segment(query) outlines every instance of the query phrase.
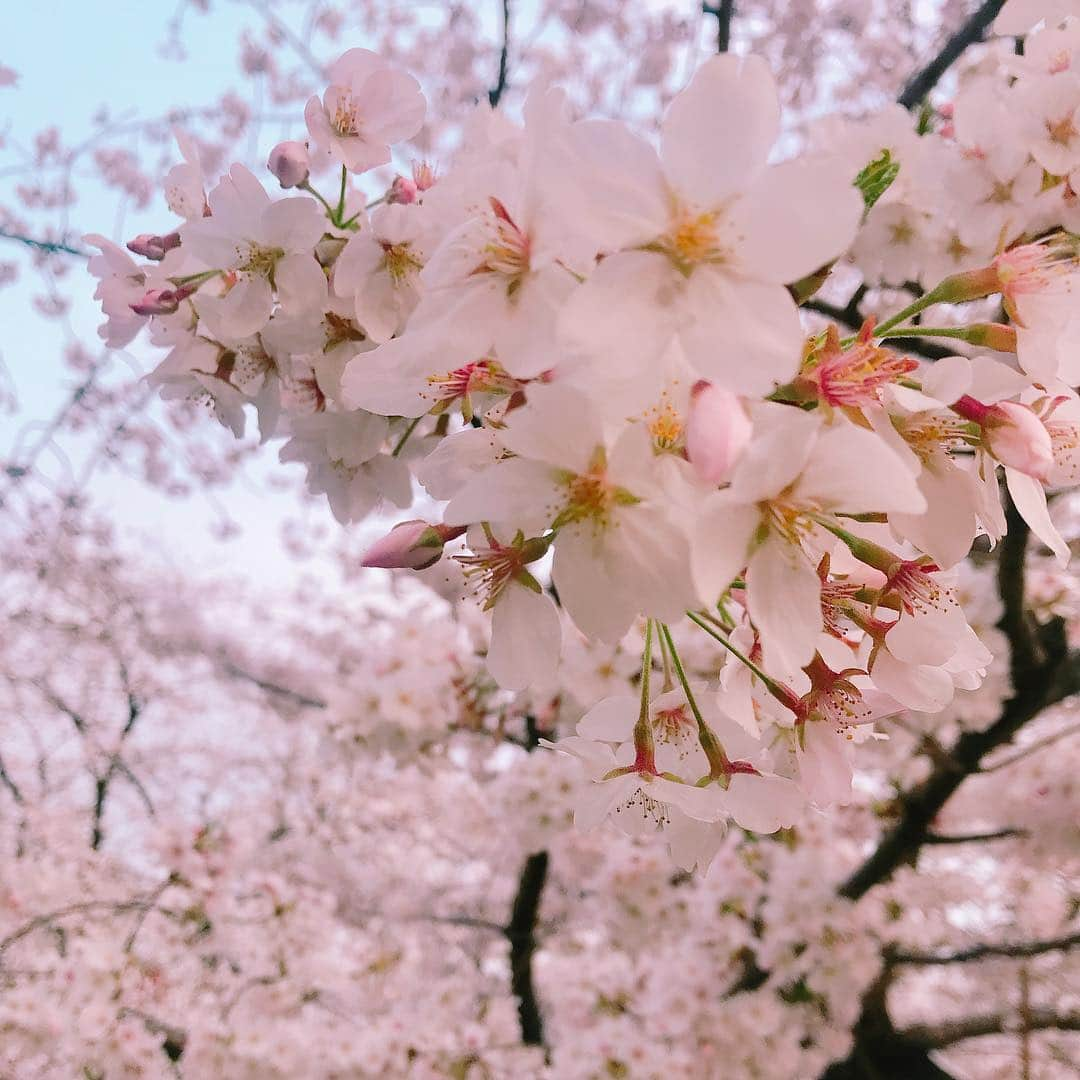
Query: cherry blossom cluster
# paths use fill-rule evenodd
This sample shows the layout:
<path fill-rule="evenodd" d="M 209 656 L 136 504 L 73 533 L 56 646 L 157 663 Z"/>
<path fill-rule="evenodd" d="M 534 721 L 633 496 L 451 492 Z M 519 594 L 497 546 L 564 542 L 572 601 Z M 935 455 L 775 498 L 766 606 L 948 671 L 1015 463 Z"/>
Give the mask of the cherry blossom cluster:
<path fill-rule="evenodd" d="M 675 873 L 660 837 L 573 829 L 574 814 L 595 813 L 596 787 L 568 755 L 526 750 L 528 721 L 550 736 L 570 733 L 593 701 L 636 695 L 649 624 L 640 619 L 619 644 L 588 641 L 568 621 L 556 697 L 496 691 L 483 671 L 481 618 L 468 604 L 451 607 L 413 584 L 391 613 L 363 622 L 343 596 L 273 617 L 250 599 L 151 575 L 83 521 L 58 535 L 45 514 L 26 532 L 2 526 L 11 559 L 2 605 L 9 632 L 0 643 L 0 702 L 9 721 L 0 757 L 0 985 L 0 1068 L 14 1076 L 457 1077 L 475 1075 L 530 1078 L 775 1076 L 812 1077 L 848 1053 L 863 999 L 895 954 L 943 955 L 964 948 L 955 913 L 963 909 L 972 940 L 1025 942 L 1074 932 L 1075 757 L 1053 749 L 1024 757 L 1024 747 L 1003 748 L 1008 771 L 973 777 L 934 829 L 954 836 L 1011 825 L 1017 832 L 982 848 L 934 848 L 857 902 L 837 896 L 836 884 L 859 863 L 899 787 L 919 782 L 930 762 L 923 748 L 955 727 L 979 731 L 1010 691 L 999 679 L 959 692 L 945 715 L 907 713 L 860 754 L 858 783 L 833 814 L 809 814 L 775 837 L 732 829 L 718 837 L 710 873 Z M 973 964 L 894 971 L 894 1013 L 904 1029 L 967 1013 L 973 993 L 1017 1031 L 1016 962 L 992 957 Z M 521 866 L 543 850 L 550 866 L 535 929 L 533 979 L 544 1017 L 544 1049 L 522 1039 L 509 931 Z M 956 595 L 983 644 L 996 647 L 998 612 L 991 573 L 961 564 Z M 1033 1010 L 1077 993 L 1068 955 L 1042 954 L 1029 964 Z M 671 633 L 690 686 L 714 680 L 717 655 L 708 636 L 685 622 Z M 1080 624 L 1068 576 L 1046 559 L 1031 598 Z M 119 762 L 100 846 L 89 845 L 97 776 Z M 1071 1048 L 1065 1035 L 1032 1032 L 1030 1054 L 1048 1076 Z M 678 692 L 655 698 L 657 755 L 695 749 L 668 740 Z M 1017 1037 L 1003 1033 L 987 1077 L 1015 1076 Z M 1073 721 L 1065 710 L 1030 734 L 1042 740 Z M 730 753 L 745 753 L 736 735 L 708 713 Z M 657 643 L 647 678 L 664 679 L 663 648 Z M 620 722 L 614 707 L 583 722 L 595 726 Z M 454 686 L 487 686 L 486 695 L 458 694 Z"/>
<path fill-rule="evenodd" d="M 285 436 L 280 460 L 299 463 L 342 525 L 422 502 L 424 518 L 401 522 L 368 552 L 367 564 L 458 575 L 492 618 L 486 668 L 500 690 L 554 694 L 567 632 L 612 645 L 638 626 L 643 644 L 636 686 L 595 703 L 556 749 L 579 760 L 591 782 L 575 810 L 583 827 L 611 820 L 630 835 L 661 830 L 682 867 L 707 866 L 729 822 L 771 833 L 850 796 L 854 747 L 875 737 L 873 721 L 908 709 L 934 714 L 980 682 L 993 660 L 956 603 L 957 567 L 980 535 L 995 543 L 1006 532 L 1000 479 L 1030 528 L 1065 562 L 1069 551 L 1047 512 L 1046 493 L 1079 481 L 1080 399 L 1071 389 L 1071 290 L 1080 277 L 1080 242 L 1069 230 L 1077 94 L 1069 66 L 1076 24 L 1047 27 L 1007 81 L 966 86 L 946 127 L 932 135 L 904 128 L 893 151 L 888 118 L 822 134 L 804 154 L 777 162 L 782 123 L 776 85 L 761 58 L 712 57 L 670 104 L 654 143 L 621 122 L 574 117 L 561 91 L 534 86 L 518 123 L 485 105 L 474 113 L 451 163 L 417 161 L 379 193 L 359 183 L 420 129 L 426 107 L 417 81 L 369 51 L 353 48 L 329 68 L 327 89 L 306 104 L 306 138 L 277 145 L 267 166 L 287 195 L 276 199 L 240 164 L 209 187 L 193 145 L 165 180 L 168 205 L 183 220 L 168 232 L 136 237 L 125 250 L 92 236 L 106 342 L 125 346 L 143 329 L 168 354 L 150 378 L 165 398 L 199 402 L 239 437 L 253 404 L 262 440 Z M 918 284 L 910 303 L 854 328 L 812 324 L 799 309 L 852 260 L 870 283 Z M 924 363 L 892 343 L 941 335 L 957 340 L 967 352 Z M 868 265 L 864 251 L 888 252 L 881 229 L 918 248 L 918 263 Z M 951 221 L 971 227 L 935 261 L 919 231 Z M 695 678 L 684 658 L 688 632 L 713 650 L 715 678 Z M 951 155 L 956 176 L 926 199 L 918 186 L 938 154 Z M 946 304 L 962 314 L 948 329 L 926 326 L 923 314 Z M 315 186 L 328 164 L 341 178 L 333 192 Z M 968 203 L 942 210 L 945 191 Z"/>

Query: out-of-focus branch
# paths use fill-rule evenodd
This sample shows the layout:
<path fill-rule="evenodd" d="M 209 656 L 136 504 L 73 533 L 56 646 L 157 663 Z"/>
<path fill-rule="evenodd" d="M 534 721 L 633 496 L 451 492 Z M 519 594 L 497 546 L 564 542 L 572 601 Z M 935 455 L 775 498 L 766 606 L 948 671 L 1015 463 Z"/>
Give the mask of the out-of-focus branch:
<path fill-rule="evenodd" d="M 542 893 L 548 872 L 549 858 L 546 850 L 529 855 L 522 869 L 509 923 L 505 929 L 506 936 L 510 943 L 511 989 L 517 999 L 522 1042 L 528 1045 L 544 1045 L 543 1021 L 532 976 L 532 960 L 536 946 L 535 930 Z"/>
<path fill-rule="evenodd" d="M 1015 1032 L 1019 1028 L 1018 1017 L 1015 1013 L 997 1012 L 977 1015 L 938 1024 L 916 1025 L 899 1032 L 900 1037 L 911 1043 L 931 1049 L 940 1049 L 968 1039 L 991 1035 Z M 1029 1031 L 1047 1030 L 1080 1031 L 1080 1012 L 1059 1012 L 1052 1009 L 1035 1007 L 1027 1011 L 1026 1026 Z"/>
<path fill-rule="evenodd" d="M 1013 943 L 984 943 L 951 953 L 908 953 L 897 951 L 889 954 L 890 963 L 930 966 L 969 962 L 991 957 L 1029 957 L 1055 951 L 1070 949 L 1080 944 L 1080 931 L 1050 939 Z"/>
<path fill-rule="evenodd" d="M 717 32 L 716 37 L 718 53 L 725 53 L 729 50 L 731 35 L 731 27 L 735 6 L 735 0 L 720 0 L 715 4 L 703 3 L 702 8 L 704 14 L 715 17 L 717 21 Z"/>
<path fill-rule="evenodd" d="M 1064 739 L 1080 733 L 1080 723 L 1065 728 L 1055 733 L 1021 748 L 1017 752 L 998 761 L 991 765 L 982 767 L 981 771 L 984 775 L 1006 769 Z"/>
<path fill-rule="evenodd" d="M 489 102 L 492 108 L 497 107 L 508 86 L 508 62 L 510 39 L 511 5 L 509 0 L 502 0 L 501 6 L 502 14 L 502 40 L 500 52 L 498 74 L 495 86 L 489 90 L 488 95 Z"/>
<path fill-rule="evenodd" d="M 985 730 L 963 733 L 944 758 L 936 761 L 928 778 L 899 797 L 899 818 L 859 868 L 840 886 L 840 896 L 856 901 L 874 886 L 888 879 L 901 864 L 913 862 L 925 841 L 934 818 L 967 777 L 979 771 L 982 759 L 994 749 L 1010 741 L 1020 729 L 1049 706 L 1077 692 L 1080 657 L 1068 654 L 1061 620 L 1055 620 L 1041 627 L 1033 626 L 1024 608 L 1024 565 L 1028 536 L 1027 526 L 1010 505 L 1007 512 L 1009 531 L 1003 542 L 999 565 L 998 584 L 1004 610 L 1000 625 L 1010 641 L 1013 695 L 1005 704 L 999 719 Z"/>
<path fill-rule="evenodd" d="M 45 241 L 21 234 L 11 232 L 5 229 L 0 229 L 0 238 L 19 243 L 40 253 L 47 254 L 61 254 L 84 258 L 89 258 L 90 252 L 62 242 Z"/>
<path fill-rule="evenodd" d="M 319 709 L 324 709 L 328 706 L 325 700 L 312 697 L 301 692 L 293 690 L 258 676 L 241 668 L 230 660 L 223 657 L 221 661 L 221 667 L 225 674 L 237 679 L 251 683 L 271 695 L 291 702 L 296 705 Z"/>
<path fill-rule="evenodd" d="M 2 758 L 0 758 L 0 784 L 7 788 L 15 802 L 19 804 L 23 803 L 24 799 L 20 789 L 7 771 Z"/>
<path fill-rule="evenodd" d="M 1004 4 L 1005 0 L 985 0 L 959 29 L 945 41 L 940 50 L 926 65 L 911 78 L 898 97 L 898 103 L 910 110 L 920 104 L 950 68 L 972 44 L 981 41 Z"/>

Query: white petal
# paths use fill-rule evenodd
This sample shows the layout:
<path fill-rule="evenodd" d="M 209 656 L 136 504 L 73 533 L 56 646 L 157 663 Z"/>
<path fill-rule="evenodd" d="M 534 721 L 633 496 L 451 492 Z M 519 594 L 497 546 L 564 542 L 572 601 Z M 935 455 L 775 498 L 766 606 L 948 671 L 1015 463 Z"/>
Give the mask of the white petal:
<path fill-rule="evenodd" d="M 770 536 L 751 557 L 746 578 L 748 610 L 762 640 L 767 672 L 783 676 L 800 668 L 812 659 L 817 640 L 823 629 L 820 595 L 820 581 L 815 569 L 801 550 L 774 536 Z"/>
<path fill-rule="evenodd" d="M 1070 550 L 1051 520 L 1047 507 L 1045 491 L 1039 481 L 1014 469 L 1005 468 L 1008 491 L 1018 511 L 1027 523 L 1034 534 L 1052 550 L 1061 566 L 1067 565 L 1070 559 Z"/>
<path fill-rule="evenodd" d="M 743 58 L 728 54 L 713 57 L 700 67 L 687 87 L 671 103 L 661 128 L 663 168 L 676 193 L 704 207 L 715 207 L 736 192 L 746 189 L 763 167 L 779 132 L 780 112 L 775 83 L 766 62 L 758 56 Z"/>
<path fill-rule="evenodd" d="M 493 610 L 491 643 L 487 656 L 486 665 L 491 675 L 503 689 L 520 690 L 536 684 L 544 686 L 552 682 L 556 674 L 561 646 L 561 628 L 557 610 L 550 597 L 512 581 L 507 585 L 498 598 Z"/>
<path fill-rule="evenodd" d="M 755 182 L 750 191 L 736 202 L 730 211 L 740 242 L 736 258 L 741 270 L 759 280 L 779 283 L 794 282 L 826 265 L 843 253 L 854 239 L 862 217 L 863 200 L 853 184 L 845 162 L 829 158 L 793 160 L 767 169 Z"/>

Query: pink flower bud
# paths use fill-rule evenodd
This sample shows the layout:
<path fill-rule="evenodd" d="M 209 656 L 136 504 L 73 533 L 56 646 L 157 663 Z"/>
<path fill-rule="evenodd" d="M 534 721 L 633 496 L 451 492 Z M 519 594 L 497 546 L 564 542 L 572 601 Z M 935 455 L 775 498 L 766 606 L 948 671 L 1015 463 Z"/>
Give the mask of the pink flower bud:
<path fill-rule="evenodd" d="M 296 187 L 304 183 L 308 178 L 310 166 L 308 151 L 304 143 L 296 141 L 285 141 L 278 144 L 271 150 L 267 165 L 269 170 L 278 180 L 282 188 L 287 189 Z"/>
<path fill-rule="evenodd" d="M 725 480 L 750 439 L 752 432 L 752 425 L 738 397 L 722 387 L 700 380 L 692 389 L 686 432 L 687 455 L 698 477 L 708 483 L 717 484 Z"/>
<path fill-rule="evenodd" d="M 394 178 L 385 199 L 386 203 L 401 204 L 410 204 L 416 202 L 418 194 L 418 189 L 416 184 L 412 179 L 399 175 Z"/>
<path fill-rule="evenodd" d="M 445 543 L 464 534 L 466 527 L 450 527 L 439 524 L 431 525 L 421 520 L 412 520 L 398 524 L 387 534 L 372 545 L 364 554 L 362 561 L 363 567 L 422 569 L 429 567 L 441 558 Z"/>
<path fill-rule="evenodd" d="M 1051 436 L 1040 418 L 1027 406 L 1013 402 L 1002 402 L 989 407 L 982 421 L 984 443 L 991 454 L 1003 464 L 1045 482 L 1048 478 L 1054 463 Z"/>
<path fill-rule="evenodd" d="M 134 253 L 143 257 L 156 261 L 162 260 L 167 252 L 180 246 L 181 240 L 179 233 L 175 231 L 165 235 L 140 234 L 126 244 L 127 248 Z"/>
<path fill-rule="evenodd" d="M 414 182 L 418 191 L 422 193 L 433 187 L 437 179 L 434 167 L 426 162 L 420 162 L 414 164 L 412 169 Z"/>
<path fill-rule="evenodd" d="M 149 289 L 139 301 L 130 305 L 131 309 L 138 315 L 146 316 L 163 315 L 175 313 L 178 309 L 180 303 L 195 291 L 195 286 L 189 285 L 171 289 Z"/>

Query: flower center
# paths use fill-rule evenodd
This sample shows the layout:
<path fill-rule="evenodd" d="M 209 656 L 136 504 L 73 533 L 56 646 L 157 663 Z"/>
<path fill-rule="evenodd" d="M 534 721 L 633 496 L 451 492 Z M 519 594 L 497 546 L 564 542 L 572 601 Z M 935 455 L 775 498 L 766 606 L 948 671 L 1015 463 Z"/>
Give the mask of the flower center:
<path fill-rule="evenodd" d="M 720 211 L 697 213 L 681 207 L 675 213 L 667 236 L 655 247 L 668 255 L 682 272 L 689 273 L 698 264 L 723 262 L 727 256 L 721 241 L 719 225 Z"/>
<path fill-rule="evenodd" d="M 344 92 L 339 94 L 330 121 L 331 128 L 340 137 L 355 137 L 360 135 L 362 124 L 359 114 L 359 105 L 350 93 Z"/>
<path fill-rule="evenodd" d="M 489 197 L 491 213 L 486 219 L 488 238 L 481 251 L 482 261 L 472 273 L 491 273 L 498 274 L 508 279 L 508 294 L 512 294 L 520 285 L 522 279 L 529 269 L 530 251 L 530 241 L 528 235 L 515 223 L 505 206 L 496 197 Z"/>
<path fill-rule="evenodd" d="M 411 250 L 411 245 L 407 243 L 393 244 L 383 243 L 385 270 L 397 285 L 406 280 L 422 268 L 422 264 Z"/>
<path fill-rule="evenodd" d="M 237 267 L 238 270 L 269 278 L 273 272 L 277 261 L 285 255 L 284 249 L 265 247 L 252 243 L 247 248 L 243 263 Z"/>

